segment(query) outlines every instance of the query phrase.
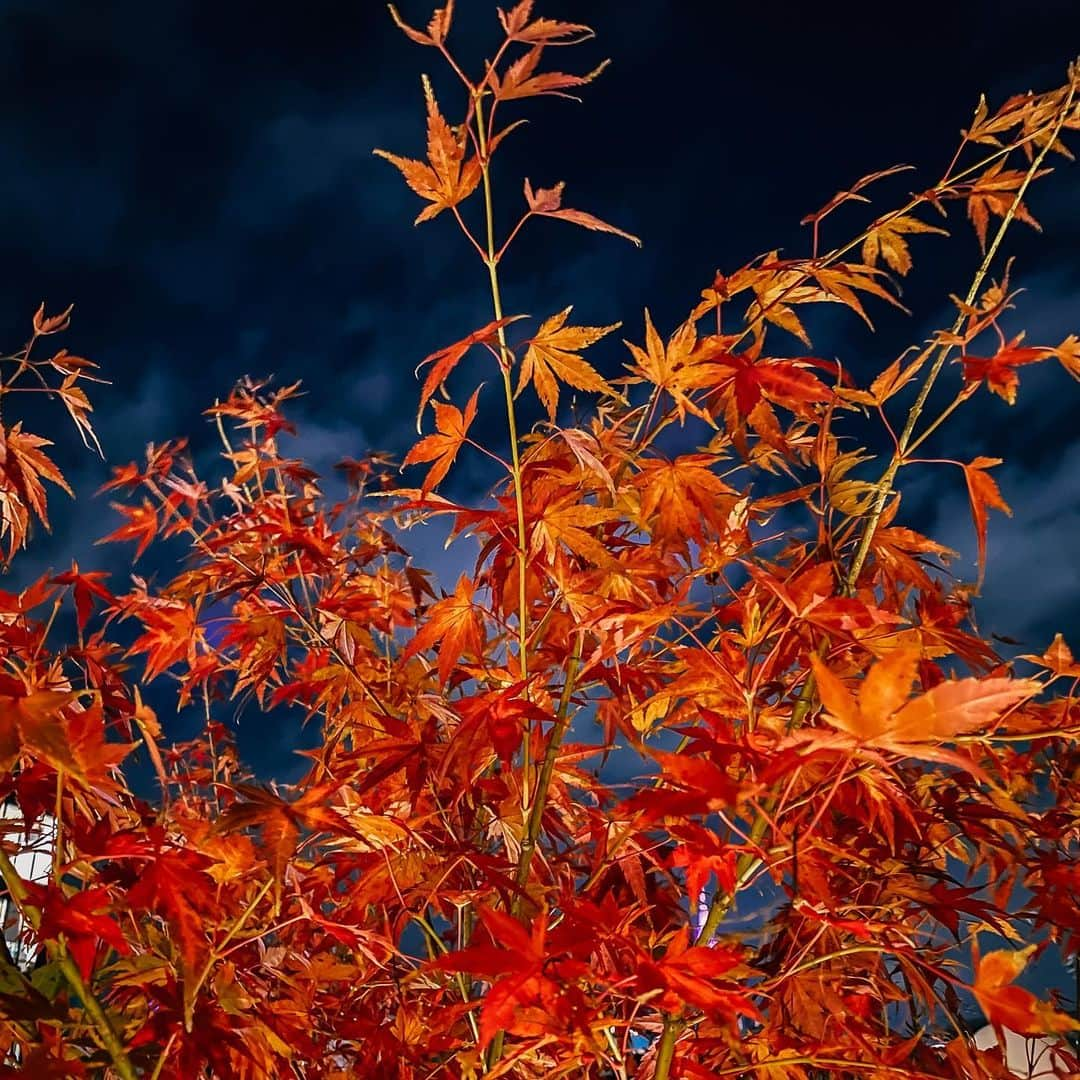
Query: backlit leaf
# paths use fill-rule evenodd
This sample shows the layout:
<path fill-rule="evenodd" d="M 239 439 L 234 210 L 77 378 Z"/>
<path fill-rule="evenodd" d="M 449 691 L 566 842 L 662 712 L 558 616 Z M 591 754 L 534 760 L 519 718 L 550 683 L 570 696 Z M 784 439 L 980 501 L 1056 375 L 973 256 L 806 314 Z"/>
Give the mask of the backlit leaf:
<path fill-rule="evenodd" d="M 617 323 L 606 327 L 569 327 L 565 325 L 572 308 L 568 307 L 561 312 L 548 318 L 541 326 L 534 337 L 525 342 L 526 352 L 522 361 L 516 393 L 520 394 L 522 390 L 530 381 L 548 412 L 549 418 L 554 423 L 558 406 L 560 381 L 580 390 L 615 395 L 615 390 L 579 355 L 581 351 L 621 325 Z"/>
<path fill-rule="evenodd" d="M 415 225 L 432 219 L 446 209 L 457 206 L 475 191 L 481 179 L 481 165 L 476 155 L 465 161 L 466 145 L 464 133 L 455 134 L 440 112 L 430 83 L 425 76 L 423 83 L 428 117 L 427 164 L 377 149 L 374 153 L 395 165 L 401 172 L 408 186 L 418 195 L 430 203 L 416 218 Z"/>
<path fill-rule="evenodd" d="M 443 685 L 448 681 L 455 666 L 464 654 L 479 656 L 483 653 L 484 638 L 483 623 L 472 599 L 473 590 L 468 579 L 462 575 L 453 594 L 433 604 L 429 610 L 426 622 L 407 645 L 402 655 L 403 660 L 434 647 L 438 654 L 437 667 L 440 681 Z"/>
<path fill-rule="evenodd" d="M 990 1022 L 1023 1035 L 1039 1035 L 1080 1030 L 1080 1020 L 1057 1011 L 1028 991 L 1013 984 L 1038 946 L 1031 944 L 1019 950 L 996 950 L 979 957 L 976 953 L 975 976 L 972 991 Z"/>
<path fill-rule="evenodd" d="M 970 463 L 963 466 L 973 520 L 975 525 L 978 548 L 978 579 L 981 586 L 985 570 L 987 525 L 989 508 L 997 509 L 1011 516 L 1011 509 L 1002 496 L 995 480 L 985 471 L 1001 463 L 1001 459 L 980 456 Z"/>
<path fill-rule="evenodd" d="M 576 210 L 562 208 L 562 193 L 566 183 L 560 181 L 551 189 L 538 189 L 534 192 L 528 178 L 524 182 L 524 194 L 531 214 L 565 220 L 591 230 L 614 234 L 629 240 L 638 247 L 642 246 L 640 239 L 599 219 L 591 214 Z"/>
<path fill-rule="evenodd" d="M 433 402 L 436 418 L 437 433 L 423 438 L 410 449 L 403 462 L 403 466 L 429 461 L 434 462 L 424 479 L 421 490 L 425 496 L 438 485 L 448 472 L 466 438 L 468 430 L 476 416 L 479 387 L 469 399 L 463 415 L 454 405 Z"/>
<path fill-rule="evenodd" d="M 909 215 L 888 216 L 868 231 L 862 247 L 862 261 L 873 267 L 881 257 L 892 270 L 904 275 L 911 269 L 912 261 L 905 235 L 920 233 L 933 233 L 948 235 L 945 229 L 928 225 Z"/>

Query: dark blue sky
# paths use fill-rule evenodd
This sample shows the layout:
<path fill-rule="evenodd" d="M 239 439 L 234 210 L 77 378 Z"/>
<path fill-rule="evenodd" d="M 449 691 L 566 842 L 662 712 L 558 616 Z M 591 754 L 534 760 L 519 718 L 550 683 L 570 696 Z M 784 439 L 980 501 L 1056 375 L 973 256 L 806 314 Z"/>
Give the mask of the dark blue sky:
<path fill-rule="evenodd" d="M 89 457 L 56 418 L 57 457 L 81 493 L 77 508 L 55 503 L 56 532 L 15 562 L 16 581 L 70 560 L 127 573 L 122 549 L 90 547 L 114 522 L 105 500 L 88 498 L 114 465 L 140 455 L 146 442 L 186 433 L 209 456 L 217 449 L 201 411 L 244 373 L 305 379 L 301 447 L 319 468 L 370 447 L 401 454 L 415 436 L 416 362 L 490 318 L 485 283 L 447 216 L 414 230 L 418 201 L 373 148 L 420 154 L 423 126 L 419 71 L 430 70 L 447 114 L 460 105 L 433 52 L 415 47 L 394 29 L 381 2 L 312 0 L 302 6 L 265 2 L 9 0 L 0 4 L 0 242 L 6 271 L 0 305 L 5 349 L 21 344 L 36 304 L 77 305 L 65 346 L 97 361 L 113 384 L 94 395 L 106 464 Z M 545 186 L 566 179 L 568 201 L 643 237 L 644 251 L 552 221 L 530 226 L 504 268 L 507 309 L 544 316 L 571 303 L 583 324 L 625 323 L 623 335 L 638 339 L 645 305 L 665 335 L 684 317 L 717 268 L 729 271 L 764 250 L 806 251 L 799 219 L 863 173 L 902 161 L 924 167 L 892 188 L 892 197 L 938 177 L 982 90 L 995 105 L 1012 92 L 1057 86 L 1080 43 L 1080 12 L 1074 0 L 1040 0 L 1021 14 L 1015 3 L 799 4 L 552 2 L 541 13 L 592 23 L 598 41 L 558 55 L 571 70 L 587 70 L 608 55 L 614 62 L 578 105 L 550 99 L 526 104 L 529 126 L 509 143 L 495 182 L 507 221 L 519 204 L 521 175 Z M 992 520 L 983 628 L 1017 637 L 1038 652 L 1057 629 L 1080 628 L 1080 443 L 1073 426 L 1080 389 L 1050 365 L 1024 371 L 1018 406 L 983 397 L 976 417 L 953 425 L 943 445 L 960 458 L 988 452 L 1009 459 L 997 476 L 1017 516 Z M 1017 314 L 1033 343 L 1056 343 L 1079 328 L 1080 170 L 1061 164 L 1030 200 L 1047 234 L 1014 232 L 1015 281 L 1029 289 Z M 964 291 L 979 257 L 976 242 L 957 215 L 955 240 L 917 245 L 908 321 L 885 313 L 875 337 L 848 320 L 829 322 L 816 346 L 865 378 L 951 317 L 946 294 Z M 940 539 L 973 555 L 962 484 L 912 474 L 905 507 Z M 466 61 L 489 53 L 498 28 L 488 0 L 460 0 L 454 36 Z M 294 731 L 256 718 L 240 741 L 262 772 L 281 769 Z M 625 351 L 615 336 L 593 359 L 610 376 L 620 371 Z M 432 4 L 404 0 L 403 17 L 424 25 Z M 464 464 L 460 484 L 482 479 Z"/>

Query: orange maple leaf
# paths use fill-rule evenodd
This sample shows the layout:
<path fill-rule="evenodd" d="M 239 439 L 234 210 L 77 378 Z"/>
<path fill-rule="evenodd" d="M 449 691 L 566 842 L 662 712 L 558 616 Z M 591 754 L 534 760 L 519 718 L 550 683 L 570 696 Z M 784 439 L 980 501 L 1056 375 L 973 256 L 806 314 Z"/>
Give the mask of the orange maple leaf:
<path fill-rule="evenodd" d="M 53 461 L 43 452 L 42 447 L 54 445 L 50 440 L 22 431 L 21 421 L 8 428 L 0 427 L 0 536 L 9 535 L 9 558 L 25 543 L 30 523 L 27 507 L 35 514 L 47 531 L 50 527 L 47 515 L 47 499 L 42 479 L 46 479 L 56 484 L 70 495 L 74 493 Z"/>
<path fill-rule="evenodd" d="M 862 743 L 907 754 L 911 747 L 943 741 L 990 726 L 1009 708 L 1039 693 L 1043 687 L 1037 680 L 996 677 L 945 681 L 914 698 L 910 698 L 920 659 L 920 650 L 899 647 L 871 666 L 856 697 L 816 655 L 811 660 L 827 723 Z"/>
<path fill-rule="evenodd" d="M 545 95 L 550 95 L 579 100 L 571 94 L 562 93 L 565 89 L 584 85 L 594 80 L 610 63 L 607 59 L 586 75 L 573 75 L 561 72 L 534 73 L 543 52 L 545 44 L 537 44 L 507 68 L 501 80 L 494 69 L 489 72 L 488 79 L 498 100 L 508 100 Z"/>
<path fill-rule="evenodd" d="M 354 834 L 352 829 L 338 811 L 327 805 L 330 799 L 340 788 L 340 783 L 329 782 L 310 787 L 295 801 L 289 802 L 267 789 L 249 784 L 237 784 L 235 790 L 245 799 L 230 806 L 217 821 L 215 828 L 224 833 L 251 827 L 260 828 L 263 848 L 269 860 L 275 888 L 275 908 L 280 909 L 282 888 L 286 867 L 296 851 L 302 826 L 316 832 L 328 832 L 334 834 Z"/>
<path fill-rule="evenodd" d="M 53 316 L 46 316 L 45 311 L 45 305 L 43 301 L 33 316 L 33 327 L 35 336 L 42 336 L 54 334 L 67 329 L 70 324 L 70 316 L 74 306 L 70 304 L 63 312 Z"/>
<path fill-rule="evenodd" d="M 579 354 L 579 350 L 586 348 L 621 325 L 621 322 L 604 327 L 569 327 L 564 325 L 573 307 L 569 307 L 549 318 L 540 326 L 534 337 L 525 342 L 527 349 L 520 369 L 515 398 L 530 381 L 549 414 L 549 419 L 554 423 L 558 406 L 559 392 L 557 379 L 580 390 L 618 396 L 614 390 Z"/>
<path fill-rule="evenodd" d="M 1076 662 L 1072 651 L 1059 631 L 1044 653 L 1040 657 L 1033 654 L 1023 654 L 1020 658 L 1045 667 L 1056 676 L 1080 677 L 1080 663 Z"/>
<path fill-rule="evenodd" d="M 873 380 L 870 387 L 868 404 L 881 405 L 911 382 L 924 365 L 929 355 L 929 350 L 925 349 L 906 365 L 902 366 L 903 356 L 897 358 Z"/>
<path fill-rule="evenodd" d="M 94 596 L 110 605 L 114 600 L 113 594 L 104 586 L 103 581 L 111 575 L 105 571 L 80 571 L 78 563 L 72 560 L 71 570 L 51 578 L 52 583 L 71 586 L 76 610 L 78 626 L 80 630 L 84 628 L 93 608 L 93 600 Z"/>
<path fill-rule="evenodd" d="M 1038 999 L 1030 992 L 1013 984 L 1037 947 L 1034 943 L 1018 950 L 996 950 L 979 957 L 977 941 L 973 945 L 975 976 L 972 991 L 991 1024 L 1009 1029 L 1023 1035 L 1042 1035 L 1080 1030 L 1080 1021 L 1056 1010 L 1049 1004 Z"/>
<path fill-rule="evenodd" d="M 627 366 L 632 373 L 670 395 L 675 403 L 681 423 L 685 422 L 686 413 L 691 413 L 715 428 L 716 424 L 708 412 L 695 403 L 686 392 L 695 386 L 695 377 L 700 373 L 695 363 L 699 356 L 696 327 L 692 318 L 686 321 L 673 332 L 665 346 L 651 319 L 650 311 L 645 309 L 645 349 L 623 339 L 635 362 Z"/>
<path fill-rule="evenodd" d="M 93 887 L 80 890 L 69 895 L 55 882 L 49 881 L 45 884 L 28 881 L 21 883 L 29 901 L 41 913 L 37 932 L 42 939 L 58 938 L 61 934 L 84 979 L 90 977 L 100 944 L 104 944 L 114 949 L 121 955 L 128 955 L 132 951 L 117 922 L 109 915 L 111 908 L 109 890 L 103 887 Z"/>
<path fill-rule="evenodd" d="M 905 234 L 930 233 L 948 235 L 947 231 L 939 227 L 928 225 L 909 215 L 895 215 L 886 218 L 873 226 L 867 233 L 862 245 L 862 261 L 869 266 L 874 266 L 881 257 L 893 270 L 905 276 L 913 265 L 908 244 L 904 238 Z"/>
<path fill-rule="evenodd" d="M 575 42 L 563 41 L 559 43 L 566 45 L 577 43 L 593 36 L 593 32 L 588 26 L 544 18 L 538 18 L 530 22 L 533 5 L 533 0 L 522 0 L 508 12 L 497 9 L 499 20 L 507 37 L 513 41 L 525 43 L 550 43 L 569 37 L 576 37 Z"/>
<path fill-rule="evenodd" d="M 1021 188 L 1029 182 L 1026 170 L 1004 170 L 1005 157 L 1002 157 L 964 190 L 968 203 L 968 215 L 975 228 L 981 248 L 985 252 L 987 230 L 991 214 L 1004 218 L 1012 208 L 1013 218 L 1041 231 L 1040 225 L 1018 197 Z M 1045 175 L 1051 170 L 1041 169 L 1032 176 L 1031 181 Z"/>
<path fill-rule="evenodd" d="M 1011 509 L 1002 496 L 995 480 L 984 471 L 1001 463 L 1002 459 L 979 456 L 969 464 L 962 465 L 969 494 L 969 500 L 976 531 L 978 550 L 978 584 L 980 588 L 985 574 L 987 524 L 988 518 L 988 507 L 999 509 L 1011 517 Z"/>
<path fill-rule="evenodd" d="M 126 899 L 133 910 L 143 908 L 156 911 L 165 917 L 177 946 L 175 961 L 181 978 L 185 1008 L 189 1016 L 193 1003 L 196 977 L 195 972 L 202 967 L 209 950 L 208 925 L 216 908 L 214 885 L 206 870 L 212 863 L 208 857 L 192 849 L 183 849 L 165 845 L 162 835 L 158 835 L 129 892 Z"/>
<path fill-rule="evenodd" d="M 100 544 L 116 541 L 135 539 L 139 541 L 134 558 L 136 560 L 144 553 L 157 534 L 159 525 L 156 509 L 150 501 L 144 498 L 140 506 L 129 507 L 112 501 L 109 505 L 126 518 L 127 522 L 111 533 L 94 542 Z"/>
<path fill-rule="evenodd" d="M 550 715 L 522 695 L 526 684 L 518 682 L 505 689 L 462 698 L 455 703 L 455 711 L 461 715 L 462 722 L 453 740 L 468 745 L 470 734 L 482 725 L 496 753 L 508 768 L 520 744 L 531 719 L 541 723 L 550 720 Z"/>
<path fill-rule="evenodd" d="M 640 516 L 649 527 L 656 541 L 662 545 L 672 544 L 684 545 L 687 540 L 703 541 L 705 525 L 720 532 L 738 495 L 709 468 L 716 462 L 710 455 L 688 453 L 670 462 L 657 460 L 645 462 L 634 482 L 641 492 Z"/>
<path fill-rule="evenodd" d="M 686 384 L 708 390 L 712 393 L 731 392 L 739 417 L 749 417 L 764 398 L 804 418 L 812 416 L 811 405 L 830 401 L 834 392 L 809 370 L 812 365 L 823 366 L 824 362 L 809 357 L 788 359 L 757 358 L 746 352 L 735 353 L 723 352 L 707 356 L 687 373 Z"/>
<path fill-rule="evenodd" d="M 469 400 L 463 413 L 451 404 L 433 402 L 436 418 L 437 433 L 425 437 L 412 447 L 402 463 L 402 467 L 423 462 L 433 462 L 422 484 L 421 492 L 424 497 L 435 488 L 447 474 L 467 436 L 467 432 L 476 416 L 479 386 Z"/>
<path fill-rule="evenodd" d="M 660 1008 L 676 1009 L 686 1001 L 707 1012 L 716 1013 L 731 1019 L 742 1016 L 761 1021 L 763 1017 L 758 1008 L 741 989 L 740 980 L 748 970 L 740 951 L 728 945 L 690 946 L 688 928 L 683 927 L 673 936 L 662 959 L 655 961 L 645 959 L 639 963 L 636 974 L 640 988 L 646 991 L 662 990 L 659 996 Z"/>
<path fill-rule="evenodd" d="M 51 359 L 50 364 L 65 375 L 62 384 L 54 389 L 54 393 L 60 398 L 77 429 L 84 444 L 88 449 L 92 446 L 100 456 L 104 456 L 99 442 L 89 417 L 93 408 L 84 390 L 76 384 L 80 378 L 93 378 L 84 374 L 83 368 L 98 366 L 87 360 L 69 354 L 62 350 Z"/>
<path fill-rule="evenodd" d="M 428 164 L 396 155 L 380 149 L 373 150 L 374 154 L 390 162 L 400 170 L 408 186 L 417 194 L 430 203 L 416 218 L 414 224 L 433 219 L 444 210 L 456 206 L 467 198 L 476 190 L 482 175 L 480 163 L 476 155 L 464 162 L 466 143 L 464 131 L 456 135 L 440 112 L 429 80 L 424 76 L 423 82 L 428 118 L 427 150 Z"/>
<path fill-rule="evenodd" d="M 1015 403 L 1019 379 L 1015 367 L 1041 361 L 1055 354 L 1050 349 L 1038 347 L 1020 347 L 1024 335 L 1020 334 L 1001 347 L 992 357 L 980 357 L 972 355 L 961 355 L 964 379 L 967 383 L 976 385 L 985 380 L 989 390 L 1011 405 Z"/>
<path fill-rule="evenodd" d="M 885 276 L 885 272 L 879 268 L 863 264 L 837 262 L 829 265 L 811 268 L 810 272 L 821 288 L 824 297 L 842 303 L 857 314 L 872 329 L 872 324 L 864 309 L 858 296 L 859 292 L 874 296 L 901 310 L 906 310 L 900 302 L 875 279 L 880 276 Z"/>
<path fill-rule="evenodd" d="M 542 554 L 549 564 L 553 564 L 560 544 L 576 554 L 583 556 L 598 566 L 611 566 L 615 561 L 610 551 L 596 536 L 596 528 L 618 516 L 614 509 L 579 503 L 576 497 L 568 501 L 550 502 L 543 506 L 534 518 L 531 514 L 532 527 L 528 551 L 531 557 Z"/>
<path fill-rule="evenodd" d="M 524 182 L 524 192 L 530 214 L 566 220 L 591 230 L 605 232 L 620 236 L 630 241 L 640 248 L 643 244 L 639 238 L 605 222 L 591 214 L 581 211 L 562 208 L 561 203 L 565 182 L 560 181 L 551 189 L 533 189 L 527 177 Z"/>
<path fill-rule="evenodd" d="M 424 650 L 437 648 L 438 656 L 437 666 L 441 684 L 445 684 L 449 679 L 462 654 L 483 655 L 484 641 L 483 622 L 472 600 L 473 588 L 468 578 L 462 574 L 454 593 L 433 604 L 427 614 L 427 620 L 407 645 L 402 654 L 402 662 Z"/>
<path fill-rule="evenodd" d="M 509 324 L 525 317 L 523 314 L 494 320 L 455 343 L 435 351 L 425 358 L 417 367 L 417 371 L 430 364 L 431 368 L 422 387 L 417 417 L 417 431 L 421 430 L 421 422 L 424 409 L 438 388 L 443 385 L 456 366 L 473 346 L 479 344 L 491 345 L 500 329 Z"/>
<path fill-rule="evenodd" d="M 1056 348 L 1052 352 L 1072 378 L 1080 381 L 1080 339 L 1076 334 L 1071 334 Z"/>
<path fill-rule="evenodd" d="M 448 0 L 446 6 L 435 10 L 429 22 L 427 35 L 417 30 L 404 22 L 393 4 L 388 5 L 391 16 L 397 27 L 403 31 L 410 39 L 419 44 L 429 46 L 438 47 L 444 42 L 449 32 L 453 16 L 454 0 Z"/>
<path fill-rule="evenodd" d="M 75 775 L 82 771 L 73 754 L 66 725 L 61 715 L 62 709 L 75 703 L 79 696 L 76 692 L 47 689 L 36 689 L 28 691 L 14 680 L 5 679 L 12 692 L 0 693 L 0 768 L 9 769 L 20 753 L 27 753 L 59 771 L 64 770 Z"/>

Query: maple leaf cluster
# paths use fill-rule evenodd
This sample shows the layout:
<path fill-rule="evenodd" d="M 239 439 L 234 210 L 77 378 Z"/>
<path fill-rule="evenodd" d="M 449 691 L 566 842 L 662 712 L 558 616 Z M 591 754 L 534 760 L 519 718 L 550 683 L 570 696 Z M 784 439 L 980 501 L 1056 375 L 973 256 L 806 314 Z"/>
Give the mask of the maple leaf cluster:
<path fill-rule="evenodd" d="M 504 239 L 494 234 L 491 158 L 516 123 L 499 127 L 509 102 L 579 89 L 598 75 L 544 70 L 552 51 L 590 38 L 587 26 L 536 17 L 528 0 L 498 14 L 504 41 L 474 80 L 449 52 L 453 3 L 404 33 L 446 59 L 465 97 L 462 123 L 450 124 L 426 79 L 427 161 L 379 151 L 426 204 L 417 221 L 453 215 L 491 293 L 492 320 L 427 356 L 418 421 L 435 420 L 400 465 L 426 469 L 414 487 L 379 453 L 341 462 L 348 493 L 333 501 L 309 466 L 287 452 L 297 388 L 246 379 L 208 410 L 223 444 L 219 474 L 201 477 L 183 439 L 153 445 L 104 485 L 123 521 L 106 541 L 135 543 L 135 558 L 166 538 L 187 546 L 184 565 L 160 582 L 134 575 L 124 592 L 79 565 L 0 596 L 0 794 L 8 806 L 0 863 L 12 924 L 39 958 L 31 970 L 0 951 L 1 1068 L 34 1076 L 379 1078 L 962 1077 L 1003 1076 L 1001 1055 L 966 1038 L 964 1018 L 976 1008 L 1000 1031 L 1057 1038 L 1056 1059 L 1079 1068 L 1065 1038 L 1080 1021 L 1017 982 L 1035 956 L 1080 952 L 1080 667 L 1061 635 L 1043 652 L 1005 659 L 975 628 L 990 509 L 1009 509 L 989 470 L 999 459 L 919 458 L 917 451 L 957 410 L 1015 401 L 1023 366 L 1054 359 L 1078 375 L 1077 339 L 1029 347 L 999 326 L 1015 295 L 991 263 L 1013 222 L 1033 222 L 1023 198 L 1080 120 L 1076 70 L 1062 88 L 979 109 L 943 179 L 826 250 L 826 218 L 898 171 L 872 173 L 810 216 L 810 254 L 782 260 L 775 251 L 716 277 L 666 338 L 648 314 L 617 375 L 589 360 L 616 326 L 574 325 L 569 305 L 514 341 L 522 317 L 505 313 L 499 267 L 524 223 L 545 216 L 631 240 L 630 234 L 562 203 L 563 184 L 525 189 L 523 216 Z M 895 284 L 956 202 L 965 208 L 986 251 L 952 325 L 875 373 L 813 355 L 804 309 L 826 302 L 868 321 L 871 302 L 897 303 Z M 8 564 L 46 512 L 45 480 L 66 488 L 41 439 L 6 417 L 0 429 L 0 526 Z M 240 705 L 317 724 L 321 736 L 298 783 L 258 785 L 239 760 L 226 718 Z M 903 481 L 917 467 L 967 487 L 979 552 L 976 583 L 952 576 L 948 548 L 904 522 Z M 30 372 L 94 445 L 84 383 L 94 366 L 62 350 L 44 361 L 37 343 L 68 323 L 39 311 L 28 346 L 7 359 L 0 399 Z M 443 588 L 408 553 L 409 528 L 436 519 L 477 545 L 473 570 Z M 484 350 L 503 392 L 505 442 L 477 389 L 459 398 L 455 372 L 470 350 Z M 476 453 L 501 471 L 492 491 L 464 503 L 439 493 L 461 455 Z M 196 739 L 170 743 L 153 707 L 164 687 L 206 722 Z M 56 827 L 47 874 L 23 878 L 17 861 L 46 815 Z M 134 762 L 153 771 L 156 793 L 133 791 Z M 529 431 L 521 423 L 530 387 L 543 411 Z M 596 406 L 568 419 L 564 387 Z M 74 612 L 72 632 L 58 645 L 58 609 Z"/>

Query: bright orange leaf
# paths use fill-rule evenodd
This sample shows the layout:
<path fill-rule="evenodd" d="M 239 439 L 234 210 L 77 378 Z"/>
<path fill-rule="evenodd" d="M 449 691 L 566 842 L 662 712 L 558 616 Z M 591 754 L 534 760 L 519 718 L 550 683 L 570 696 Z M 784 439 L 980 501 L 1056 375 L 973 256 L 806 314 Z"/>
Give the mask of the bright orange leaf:
<path fill-rule="evenodd" d="M 864 744 L 902 751 L 923 744 L 943 742 L 990 726 L 1008 709 L 1040 692 L 1041 684 L 1035 680 L 1000 678 L 948 680 L 913 698 L 909 697 L 919 668 L 919 653 L 903 648 L 894 649 L 870 668 L 855 696 L 819 658 L 812 657 L 813 671 L 829 723 Z"/>
<path fill-rule="evenodd" d="M 413 446 L 404 459 L 403 466 L 429 461 L 433 463 L 424 479 L 421 490 L 425 496 L 436 487 L 447 474 L 467 436 L 467 431 L 476 417 L 479 387 L 468 400 L 464 414 L 453 405 L 433 402 L 436 418 L 437 434 L 428 435 Z"/>
<path fill-rule="evenodd" d="M 479 656 L 483 653 L 484 639 L 483 622 L 473 600 L 473 588 L 468 578 L 463 575 L 459 580 L 455 592 L 432 605 L 426 622 L 408 644 L 402 654 L 403 660 L 434 647 L 438 654 L 437 666 L 440 682 L 444 684 L 448 681 L 455 666 L 464 654 Z"/>
<path fill-rule="evenodd" d="M 1038 946 L 1030 944 L 1019 950 L 997 950 L 980 957 L 976 950 L 975 963 L 975 979 L 971 989 L 990 1022 L 1024 1035 L 1042 1035 L 1080 1030 L 1080 1020 L 1057 1011 L 1030 992 L 1013 984 Z"/>
<path fill-rule="evenodd" d="M 963 467 L 978 544 L 978 579 L 981 586 L 985 570 L 988 508 L 998 509 L 1011 516 L 1011 509 L 1002 497 L 996 481 L 987 474 L 986 470 L 1001 463 L 1001 459 L 980 456 Z"/>
<path fill-rule="evenodd" d="M 446 209 L 457 206 L 475 191 L 481 179 L 481 165 L 475 155 L 465 162 L 466 144 L 464 133 L 456 136 L 440 112 L 429 80 L 424 76 L 423 85 L 427 109 L 427 164 L 377 149 L 374 153 L 395 165 L 402 173 L 408 186 L 421 197 L 431 203 L 416 217 L 415 224 L 432 219 Z"/>
<path fill-rule="evenodd" d="M 516 397 L 530 381 L 547 410 L 550 421 L 554 423 L 558 406 L 560 381 L 581 390 L 615 396 L 615 391 L 580 355 L 580 351 L 619 327 L 619 323 L 604 327 L 569 327 L 565 325 L 572 308 L 568 307 L 544 321 L 534 337 L 524 343 L 527 347 L 520 369 Z"/>

